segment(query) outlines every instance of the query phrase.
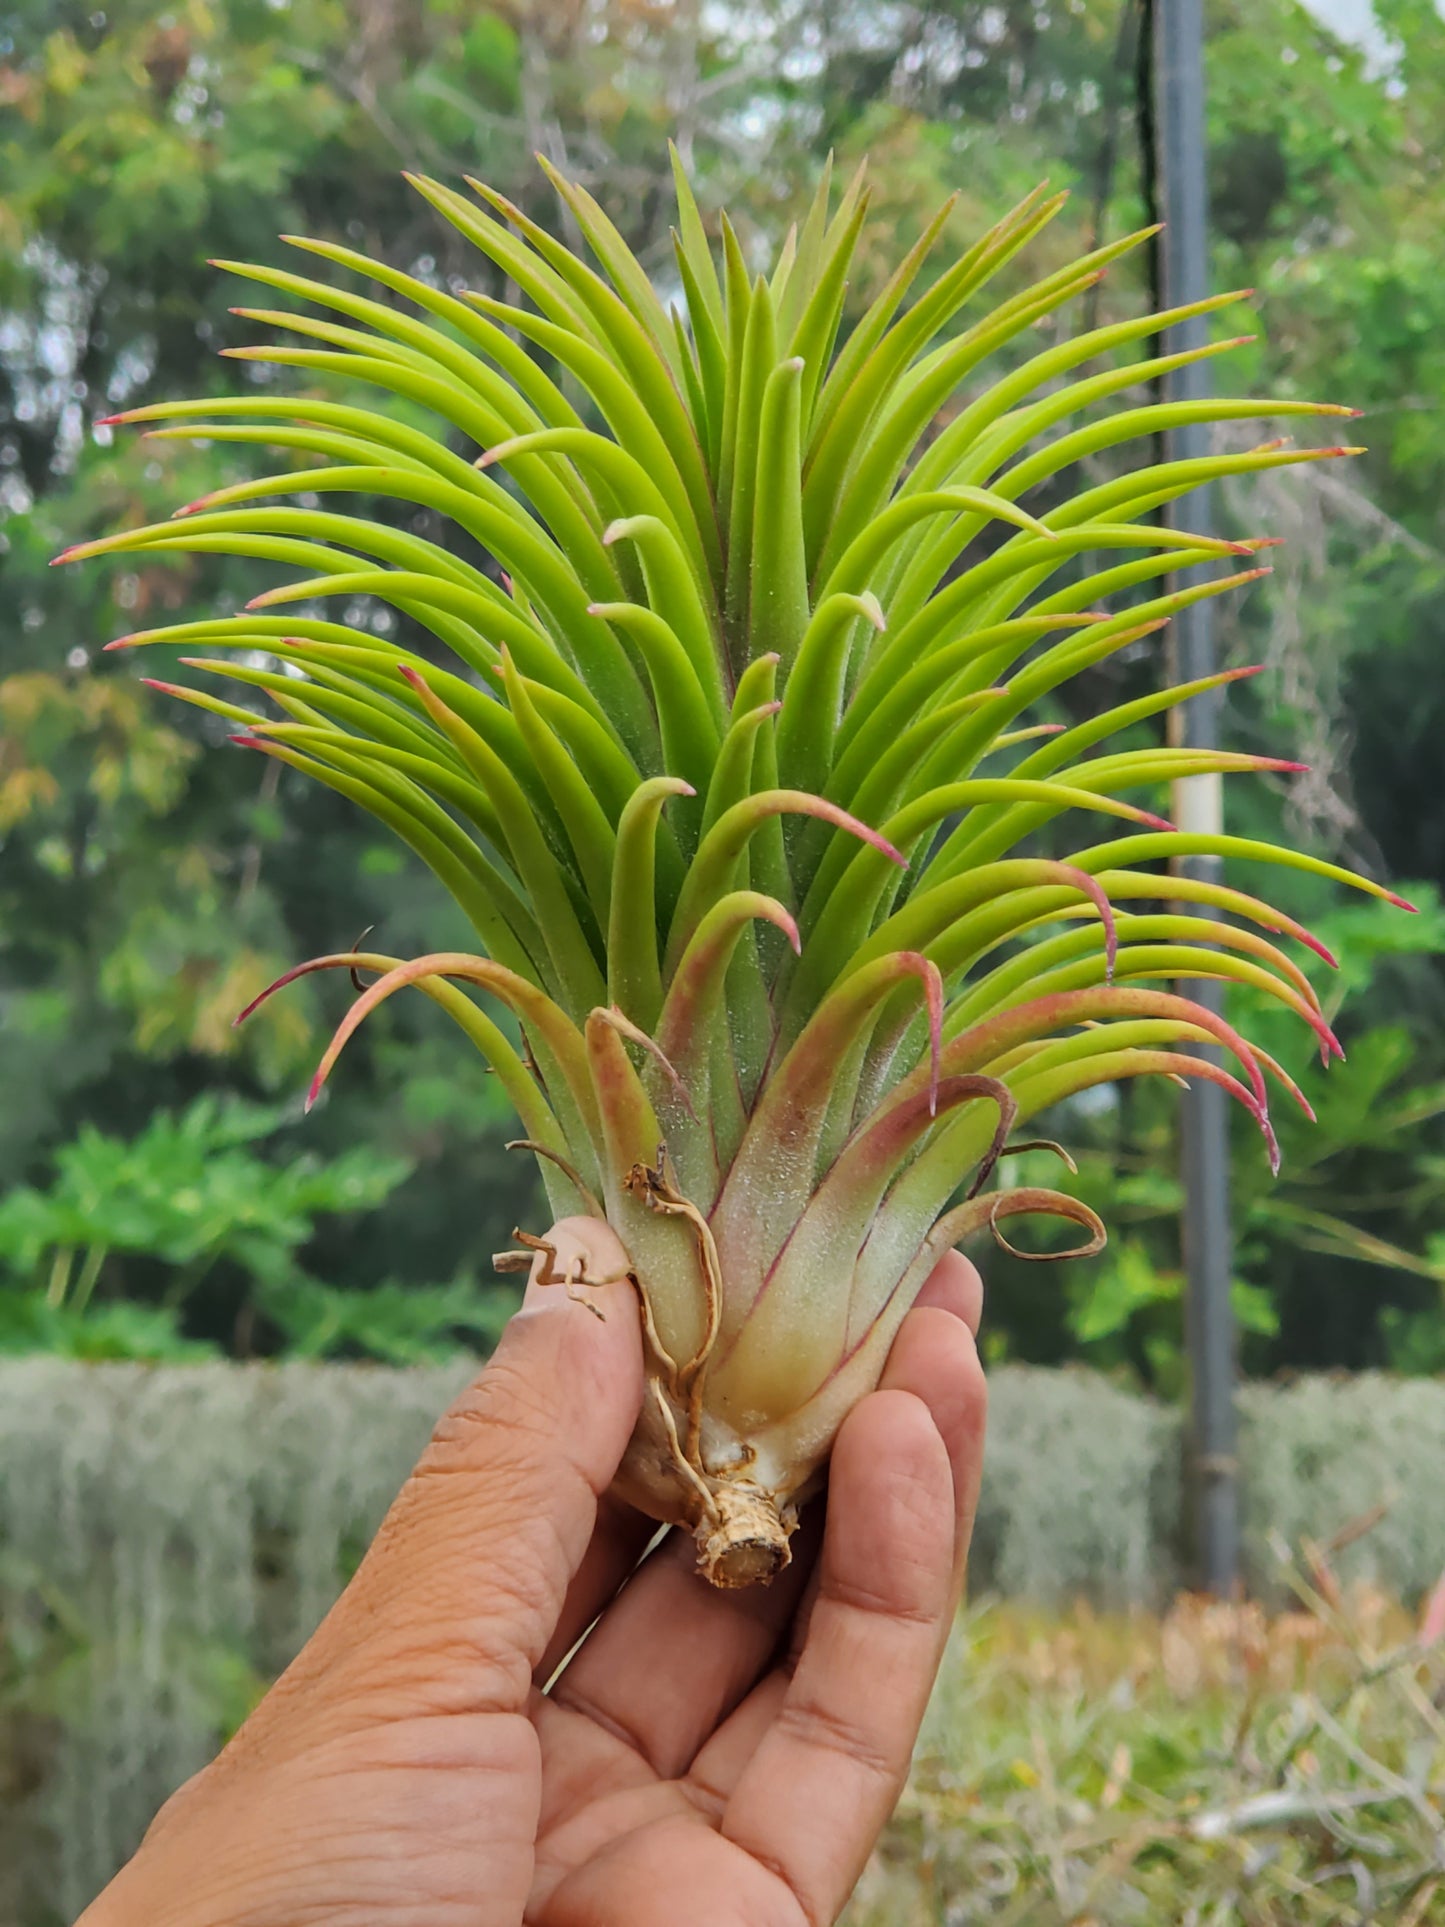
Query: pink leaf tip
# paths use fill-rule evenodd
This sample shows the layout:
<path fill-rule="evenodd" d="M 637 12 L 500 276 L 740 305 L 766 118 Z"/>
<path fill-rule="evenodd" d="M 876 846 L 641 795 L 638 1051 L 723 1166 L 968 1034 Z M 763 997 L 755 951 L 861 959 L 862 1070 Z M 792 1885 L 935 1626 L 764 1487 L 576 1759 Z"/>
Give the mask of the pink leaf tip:
<path fill-rule="evenodd" d="M 1332 969 L 1339 970 L 1339 960 L 1323 941 L 1302 925 L 1291 923 L 1288 927 L 1289 933 L 1301 941 L 1317 955 Z"/>
<path fill-rule="evenodd" d="M 1384 899 L 1394 906 L 1412 914 L 1418 914 L 1419 908 L 1416 904 L 1395 893 L 1386 891 Z"/>

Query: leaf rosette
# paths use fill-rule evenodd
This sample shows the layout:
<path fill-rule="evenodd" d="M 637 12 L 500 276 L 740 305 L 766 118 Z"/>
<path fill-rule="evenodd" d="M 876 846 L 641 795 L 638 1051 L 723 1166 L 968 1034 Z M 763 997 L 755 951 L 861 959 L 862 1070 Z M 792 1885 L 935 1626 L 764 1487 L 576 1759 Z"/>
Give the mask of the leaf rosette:
<path fill-rule="evenodd" d="M 333 243 L 287 238 L 340 277 L 222 264 L 302 306 L 238 310 L 302 343 L 227 352 L 292 369 L 307 392 L 156 404 L 114 418 L 169 436 L 282 449 L 286 470 L 218 489 L 165 523 L 110 535 L 66 554 L 222 552 L 282 565 L 291 576 L 237 614 L 141 632 L 110 646 L 189 645 L 188 666 L 238 683 L 254 704 L 171 683 L 156 685 L 235 723 L 236 741 L 343 793 L 394 830 L 452 893 L 480 950 L 403 959 L 355 948 L 298 967 L 372 973 L 325 1054 L 312 1096 L 367 1013 L 404 987 L 422 990 L 465 1032 L 502 1080 L 558 1215 L 605 1215 L 626 1248 L 645 1334 L 650 1389 L 621 1483 L 649 1513 L 694 1529 L 704 1572 L 723 1585 L 770 1575 L 846 1410 L 876 1382 L 895 1329 L 939 1255 L 967 1235 L 1037 1211 L 1069 1219 L 1093 1251 L 1104 1227 L 1067 1193 L 994 1184 L 1020 1124 L 1090 1087 L 1142 1074 L 1212 1078 L 1249 1110 L 1273 1153 L 1269 1087 L 1305 1103 L 1286 1072 L 1184 988 L 1200 978 L 1242 983 L 1279 999 L 1336 1052 L 1311 982 L 1278 940 L 1323 948 L 1266 900 L 1161 866 L 1199 854 L 1289 865 L 1391 896 L 1313 855 L 1230 836 L 1181 833 L 1149 806 L 1181 778 L 1294 768 L 1278 759 L 1177 747 L 1110 749 L 1110 741 L 1243 670 L 1168 689 L 1066 728 L 1028 720 L 1036 704 L 1163 626 L 1185 604 L 1250 582 L 1258 548 L 1160 527 L 1153 513 L 1209 480 L 1350 453 L 1279 445 L 1176 462 L 1153 459 L 1155 439 L 1186 420 L 1348 416 L 1350 409 L 1296 401 L 1124 402 L 1169 371 L 1234 344 L 1159 354 L 1167 328 L 1228 306 L 1230 294 L 1036 345 L 1029 336 L 1148 235 L 1120 239 L 984 308 L 982 294 L 1057 213 L 1064 197 L 1035 192 L 913 294 L 952 210 L 945 206 L 845 336 L 844 297 L 869 198 L 861 171 L 833 201 L 828 176 L 768 273 L 754 273 L 726 216 L 716 259 L 685 174 L 677 168 L 679 302 L 667 307 L 595 199 L 552 174 L 591 258 L 571 250 L 488 187 L 413 183 L 517 297 L 449 292 Z M 396 611 L 410 645 L 314 609 L 364 598 Z M 533 1238 L 511 1259 L 586 1302 L 588 1286 Z M 455 544 L 366 511 L 366 503 L 425 508 Z"/>

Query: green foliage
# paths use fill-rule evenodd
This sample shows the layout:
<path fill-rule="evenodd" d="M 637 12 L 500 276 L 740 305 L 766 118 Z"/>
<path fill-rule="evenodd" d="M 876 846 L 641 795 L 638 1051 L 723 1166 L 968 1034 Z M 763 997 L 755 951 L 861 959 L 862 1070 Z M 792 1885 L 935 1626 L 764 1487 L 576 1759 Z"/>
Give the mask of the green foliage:
<path fill-rule="evenodd" d="M 284 1335 L 288 1355 L 305 1359 L 339 1355 L 361 1355 L 395 1365 L 435 1364 L 454 1356 L 462 1339 L 481 1350 L 489 1350 L 518 1302 L 515 1291 L 496 1285 L 480 1289 L 470 1280 L 460 1278 L 447 1286 L 435 1287 L 391 1281 L 360 1291 L 350 1291 L 303 1279 L 293 1280 L 284 1290 L 264 1289 L 261 1300 Z"/>
<path fill-rule="evenodd" d="M 212 1342 L 184 1337 L 177 1306 L 123 1300 L 90 1305 L 81 1309 L 54 1303 L 46 1289 L 0 1289 L 0 1355 L 46 1351 L 62 1357 L 94 1361 L 138 1360 L 153 1363 L 175 1362 L 215 1356 L 216 1348 Z"/>
<path fill-rule="evenodd" d="M 303 1357 L 367 1356 L 398 1364 L 431 1362 L 450 1356 L 462 1341 L 489 1345 L 515 1303 L 515 1293 L 496 1287 L 480 1290 L 463 1276 L 444 1288 L 386 1282 L 371 1289 L 336 1289 L 308 1276 L 301 1259 L 322 1218 L 356 1218 L 379 1210 L 411 1173 L 410 1161 L 363 1145 L 326 1160 L 297 1146 L 295 1106 L 263 1106 L 207 1094 L 178 1115 L 159 1111 L 136 1138 L 124 1141 L 88 1126 L 57 1152 L 49 1185 L 14 1187 L 0 1203 L 0 1352 L 51 1350 L 75 1358 L 177 1360 L 215 1355 L 217 1346 L 186 1333 L 186 1308 L 217 1270 L 234 1274 L 248 1323 L 258 1314 L 276 1328 L 286 1348 Z"/>
<path fill-rule="evenodd" d="M 253 1147 L 295 1119 L 286 1107 L 261 1107 L 204 1095 L 179 1116 L 158 1112 L 138 1138 L 126 1143 L 88 1126 L 55 1156 L 56 1176 L 47 1191 L 17 1186 L 0 1205 L 0 1260 L 12 1280 L 32 1279 L 48 1269 L 47 1295 L 53 1304 L 83 1310 L 110 1256 L 153 1256 L 175 1272 L 167 1300 L 181 1303 L 216 1262 L 232 1260 L 258 1285 L 277 1286 L 294 1276 L 297 1249 L 306 1241 L 316 1215 L 374 1209 L 409 1175 L 406 1160 L 381 1158 L 365 1147 L 324 1163 L 307 1153 L 280 1167 L 264 1160 Z"/>
<path fill-rule="evenodd" d="M 1068 1286 L 1068 1322 L 1081 1355 L 1100 1368 L 1131 1366 L 1142 1353 L 1143 1377 L 1164 1396 L 1179 1397 L 1185 1389 L 1183 1346 L 1183 1278 L 1178 1268 L 1159 1269 L 1144 1239 L 1138 1236 L 1113 1240 L 1107 1253 Z M 1243 1279 L 1234 1279 L 1231 1294 L 1237 1326 L 1247 1336 L 1274 1337 L 1279 1318 L 1270 1292 Z"/>

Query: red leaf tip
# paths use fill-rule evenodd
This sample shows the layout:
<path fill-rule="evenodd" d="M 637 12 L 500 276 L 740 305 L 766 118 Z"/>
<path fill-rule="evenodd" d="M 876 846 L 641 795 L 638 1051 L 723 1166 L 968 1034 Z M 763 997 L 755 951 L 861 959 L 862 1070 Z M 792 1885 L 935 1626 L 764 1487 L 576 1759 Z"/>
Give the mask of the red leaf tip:
<path fill-rule="evenodd" d="M 1385 900 L 1408 913 L 1419 914 L 1419 906 L 1395 893 L 1386 891 Z"/>

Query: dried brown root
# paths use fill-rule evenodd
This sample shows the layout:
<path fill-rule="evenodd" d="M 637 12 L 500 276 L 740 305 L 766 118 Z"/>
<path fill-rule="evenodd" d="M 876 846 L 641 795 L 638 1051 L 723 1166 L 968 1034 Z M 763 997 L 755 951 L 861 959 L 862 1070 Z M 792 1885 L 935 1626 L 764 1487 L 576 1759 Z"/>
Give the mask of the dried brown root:
<path fill-rule="evenodd" d="M 624 1269 L 599 1279 L 586 1276 L 584 1261 L 579 1257 L 565 1270 L 558 1269 L 557 1248 L 546 1240 L 515 1228 L 513 1236 L 524 1249 L 493 1254 L 493 1266 L 500 1273 L 532 1272 L 535 1253 L 543 1253 L 543 1263 L 536 1271 L 536 1282 L 542 1286 L 562 1285 L 569 1300 L 582 1305 L 601 1321 L 605 1318 L 601 1308 L 582 1294 L 588 1289 L 595 1289 L 633 1277 L 631 1270 Z"/>
<path fill-rule="evenodd" d="M 599 1219 L 605 1219 L 605 1210 L 595 1195 L 586 1184 L 573 1164 L 556 1151 L 532 1139 L 523 1138 L 507 1141 L 504 1148 L 508 1150 L 525 1150 L 548 1160 L 562 1170 L 579 1194 L 589 1215 Z"/>
<path fill-rule="evenodd" d="M 703 1388 L 706 1367 L 720 1331 L 722 1304 L 722 1284 L 719 1258 L 711 1229 L 701 1212 L 670 1182 L 665 1144 L 659 1146 L 656 1167 L 634 1164 L 625 1181 L 627 1189 L 648 1208 L 665 1215 L 684 1217 L 693 1231 L 706 1297 L 705 1329 L 698 1350 L 685 1366 L 675 1370 L 674 1393 L 687 1413 L 686 1455 L 691 1463 L 701 1469 L 701 1432 Z"/>

